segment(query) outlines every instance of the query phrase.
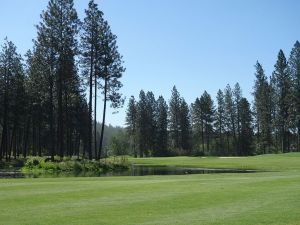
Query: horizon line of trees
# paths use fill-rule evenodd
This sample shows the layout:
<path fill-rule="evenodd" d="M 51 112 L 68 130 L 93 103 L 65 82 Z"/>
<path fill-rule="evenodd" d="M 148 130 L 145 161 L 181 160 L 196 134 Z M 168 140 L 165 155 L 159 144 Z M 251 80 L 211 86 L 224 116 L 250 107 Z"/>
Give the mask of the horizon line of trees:
<path fill-rule="evenodd" d="M 296 151 L 300 151 L 300 43 L 296 41 L 287 60 L 282 50 L 279 51 L 272 75 L 267 78 L 261 64 L 257 61 L 255 65 L 255 80 L 252 93 L 254 98 L 252 106 L 248 100 L 242 96 L 242 90 L 237 82 L 233 89 L 228 85 L 222 90 L 217 91 L 216 104 L 206 91 L 189 106 L 174 85 L 169 103 L 161 95 L 156 99 L 151 91 L 145 92 L 141 90 L 137 101 L 133 95 L 129 100 L 126 117 L 126 130 L 129 142 L 123 146 L 128 146 L 128 153 L 136 157 L 159 156 L 190 155 L 215 155 L 242 156 L 260 154 Z"/>
<path fill-rule="evenodd" d="M 120 79 L 124 71 L 122 56 L 120 55 L 117 44 L 117 36 L 113 34 L 108 23 L 103 17 L 103 13 L 98 7 L 94 0 L 90 0 L 87 7 L 84 20 L 80 21 L 72 0 L 49 0 L 47 8 L 41 14 L 41 21 L 36 25 L 37 36 L 33 43 L 33 48 L 25 54 L 25 63 L 14 44 L 6 38 L 0 53 L 0 159 L 4 158 L 8 160 L 11 158 L 24 157 L 28 155 L 50 156 L 53 161 L 56 154 L 62 157 L 75 155 L 92 159 L 99 159 L 103 154 L 103 144 L 107 101 L 111 102 L 112 108 L 118 108 L 123 105 L 124 99 L 119 91 L 122 86 Z M 103 110 L 100 139 L 97 134 L 97 117 L 96 112 L 98 89 L 103 97 Z"/>

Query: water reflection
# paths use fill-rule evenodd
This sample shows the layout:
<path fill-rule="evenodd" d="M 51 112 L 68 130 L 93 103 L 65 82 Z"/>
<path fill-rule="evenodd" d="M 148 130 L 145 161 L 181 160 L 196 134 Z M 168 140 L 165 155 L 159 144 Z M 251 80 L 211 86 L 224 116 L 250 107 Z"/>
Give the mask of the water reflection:
<path fill-rule="evenodd" d="M 145 166 L 135 165 L 131 171 L 131 176 L 135 176 L 156 175 L 179 175 L 196 174 L 200 174 L 221 173 L 247 173 L 256 172 L 255 170 L 251 170 L 233 169 L 219 169 L 199 168 L 189 168 L 170 166 Z"/>
<path fill-rule="evenodd" d="M 90 171 L 82 172 L 84 171 L 78 172 L 55 172 L 33 173 L 9 172 L 5 173 L 5 172 L 0 173 L 0 178 L 36 178 L 41 177 L 45 178 L 58 177 L 96 177 L 119 176 L 136 176 L 159 175 L 178 175 L 199 174 L 222 173 L 252 173 L 258 171 L 253 170 L 231 169 L 219 169 L 197 168 L 187 168 L 171 166 L 151 166 L 137 165 L 133 165 L 127 170 L 112 171 L 98 172 Z"/>

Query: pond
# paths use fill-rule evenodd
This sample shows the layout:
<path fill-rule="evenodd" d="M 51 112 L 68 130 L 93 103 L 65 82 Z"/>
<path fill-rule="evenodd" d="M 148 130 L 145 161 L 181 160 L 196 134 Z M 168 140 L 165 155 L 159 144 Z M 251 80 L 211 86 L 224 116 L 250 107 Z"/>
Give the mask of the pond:
<path fill-rule="evenodd" d="M 11 172 L 6 172 L 4 171 L 0 172 L 0 178 L 24 178 L 53 177 L 96 177 L 119 176 L 136 176 L 159 175 L 177 175 L 200 174 L 223 173 L 249 173 L 258 172 L 255 170 L 231 169 L 220 169 L 198 168 L 190 168 L 171 166 L 153 166 L 137 165 L 133 165 L 127 170 L 114 171 L 100 172 L 81 172 L 77 173 L 73 172 L 64 172 L 48 173 L 50 172 L 42 173 L 33 173 Z"/>

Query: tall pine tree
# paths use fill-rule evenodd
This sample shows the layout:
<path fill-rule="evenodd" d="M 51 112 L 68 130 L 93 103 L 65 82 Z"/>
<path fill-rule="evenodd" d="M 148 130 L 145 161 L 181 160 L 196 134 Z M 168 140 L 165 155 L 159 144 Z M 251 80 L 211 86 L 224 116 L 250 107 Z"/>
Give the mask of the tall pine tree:
<path fill-rule="evenodd" d="M 289 125 L 288 121 L 289 117 L 289 113 L 291 93 L 290 94 L 291 88 L 291 80 L 287 68 L 287 62 L 284 54 L 282 50 L 279 50 L 278 56 L 276 64 L 274 65 L 275 69 L 273 73 L 276 82 L 275 91 L 276 95 L 275 104 L 278 105 L 278 110 L 276 114 L 276 121 L 279 133 L 281 150 L 282 152 L 286 152 L 290 148 L 289 141 Z"/>
<path fill-rule="evenodd" d="M 296 127 L 297 133 L 297 151 L 300 151 L 300 45 L 299 41 L 296 41 L 290 54 L 290 56 L 288 62 L 288 70 L 292 80 L 292 96 L 291 106 L 292 108 L 291 113 L 292 121 L 291 119 L 292 125 L 295 129 Z"/>

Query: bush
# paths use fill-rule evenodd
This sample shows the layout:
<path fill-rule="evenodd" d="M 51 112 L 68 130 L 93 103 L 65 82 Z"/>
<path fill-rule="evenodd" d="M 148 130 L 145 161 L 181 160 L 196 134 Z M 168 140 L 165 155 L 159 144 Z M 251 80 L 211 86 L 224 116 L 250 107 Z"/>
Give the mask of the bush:
<path fill-rule="evenodd" d="M 56 171 L 57 170 L 57 166 L 56 163 L 49 161 L 48 162 L 44 162 L 41 167 L 41 169 L 43 169 L 49 171 L 49 170 Z"/>
<path fill-rule="evenodd" d="M 40 157 L 30 157 L 26 160 L 25 167 L 29 169 L 37 168 L 41 168 L 41 163 L 42 165 L 45 161 L 44 158 Z"/>
<path fill-rule="evenodd" d="M 37 157 L 29 157 L 26 162 L 24 167 L 21 169 L 24 171 L 39 171 L 44 172 L 42 171 L 49 172 L 73 172 L 77 173 L 82 172 L 99 172 L 103 171 L 128 169 L 129 166 L 127 158 L 128 157 L 123 156 L 119 157 L 115 157 L 106 159 L 103 159 L 100 161 L 83 160 L 79 161 L 77 159 L 65 158 L 60 161 L 55 160 L 51 162 L 49 158 Z"/>

